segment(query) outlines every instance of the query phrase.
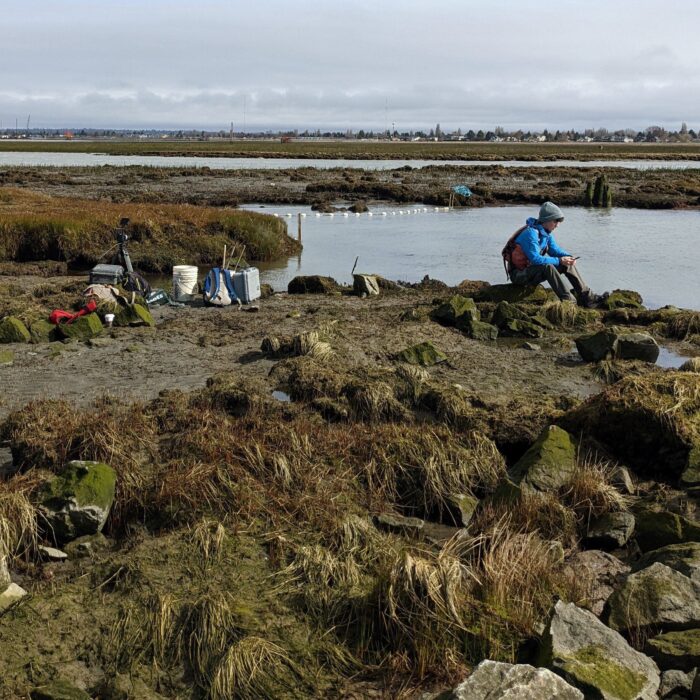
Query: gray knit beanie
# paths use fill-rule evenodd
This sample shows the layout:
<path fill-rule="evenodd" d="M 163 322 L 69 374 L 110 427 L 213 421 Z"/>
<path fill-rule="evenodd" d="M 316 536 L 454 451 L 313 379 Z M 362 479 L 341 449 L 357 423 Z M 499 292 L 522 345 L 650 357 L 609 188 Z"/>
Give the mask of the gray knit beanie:
<path fill-rule="evenodd" d="M 564 216 L 563 213 L 559 207 L 553 203 L 548 201 L 543 204 L 539 210 L 538 221 L 542 223 L 555 220 L 563 220 Z"/>

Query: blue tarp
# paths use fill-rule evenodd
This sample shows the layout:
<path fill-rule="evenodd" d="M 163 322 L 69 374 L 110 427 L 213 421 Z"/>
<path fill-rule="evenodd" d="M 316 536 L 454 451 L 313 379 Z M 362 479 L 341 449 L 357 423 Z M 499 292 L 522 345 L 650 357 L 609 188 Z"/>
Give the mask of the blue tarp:
<path fill-rule="evenodd" d="M 470 197 L 472 194 L 471 190 L 465 185 L 457 185 L 452 188 L 453 192 L 454 192 L 465 197 Z"/>

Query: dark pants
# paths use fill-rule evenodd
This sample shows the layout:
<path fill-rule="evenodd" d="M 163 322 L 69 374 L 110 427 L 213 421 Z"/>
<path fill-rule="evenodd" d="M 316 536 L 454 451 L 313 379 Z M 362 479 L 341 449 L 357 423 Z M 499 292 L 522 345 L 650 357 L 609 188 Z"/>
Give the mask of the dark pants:
<path fill-rule="evenodd" d="M 576 297 L 572 293 L 564 278 L 568 280 L 577 296 L 591 291 L 579 274 L 576 265 L 568 266 L 561 264 L 557 266 L 549 264 L 547 265 L 531 265 L 523 270 L 514 271 L 511 275 L 511 281 L 515 284 L 523 285 L 538 284 L 546 281 L 561 301 L 576 301 Z"/>

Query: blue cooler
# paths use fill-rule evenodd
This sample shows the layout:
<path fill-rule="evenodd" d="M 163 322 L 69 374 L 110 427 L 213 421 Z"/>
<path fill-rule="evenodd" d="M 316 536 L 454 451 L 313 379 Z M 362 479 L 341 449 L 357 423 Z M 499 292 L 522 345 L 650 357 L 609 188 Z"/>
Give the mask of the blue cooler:
<path fill-rule="evenodd" d="M 261 297 L 261 293 L 259 275 L 259 270 L 253 266 L 248 268 L 238 271 L 233 274 L 234 291 L 242 303 L 247 304 Z"/>

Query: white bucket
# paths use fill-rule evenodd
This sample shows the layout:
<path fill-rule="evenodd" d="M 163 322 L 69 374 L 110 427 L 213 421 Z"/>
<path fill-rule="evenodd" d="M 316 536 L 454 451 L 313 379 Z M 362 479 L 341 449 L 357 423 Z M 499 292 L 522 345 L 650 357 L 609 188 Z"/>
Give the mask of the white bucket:
<path fill-rule="evenodd" d="M 192 301 L 196 296 L 198 292 L 198 268 L 195 266 L 181 265 L 173 266 L 173 297 L 176 302 L 185 302 Z"/>

